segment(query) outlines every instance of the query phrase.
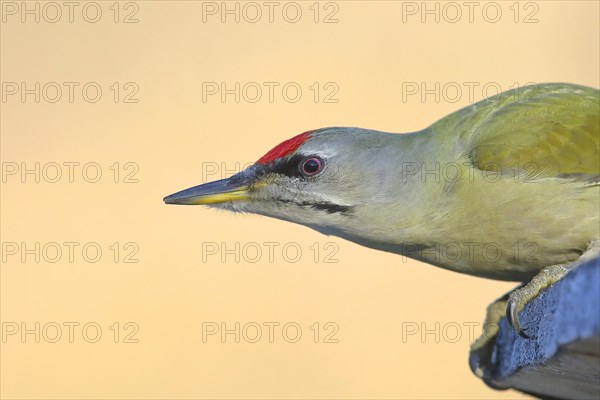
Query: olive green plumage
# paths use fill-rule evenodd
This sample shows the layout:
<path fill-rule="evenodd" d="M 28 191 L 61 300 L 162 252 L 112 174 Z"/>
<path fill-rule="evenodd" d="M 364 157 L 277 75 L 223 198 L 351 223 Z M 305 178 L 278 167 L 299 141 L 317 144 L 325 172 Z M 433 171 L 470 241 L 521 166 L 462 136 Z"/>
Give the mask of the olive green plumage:
<path fill-rule="evenodd" d="M 566 84 L 547 84 L 526 87 L 512 90 L 482 101 L 454 115 L 447 117 L 449 121 L 462 118 L 461 123 L 471 125 L 463 132 L 473 137 L 471 144 L 471 157 L 475 166 L 483 170 L 494 170 L 524 169 L 539 177 L 570 177 L 576 179 L 593 179 L 600 174 L 600 101 L 598 90 L 581 86 Z"/>
<path fill-rule="evenodd" d="M 513 90 L 469 106 L 442 119 L 425 130 L 433 138 L 426 147 L 452 149 L 440 159 L 469 166 L 462 169 L 463 177 L 471 173 L 472 179 L 462 179 L 450 188 L 446 185 L 446 197 L 437 206 L 446 213 L 443 224 L 429 230 L 439 232 L 429 237 L 436 243 L 476 243 L 500 248 L 502 255 L 497 261 L 494 254 L 469 254 L 474 257 L 470 263 L 436 263 L 434 259 L 426 260 L 440 266 L 466 273 L 498 279 L 526 281 L 546 266 L 571 262 L 579 258 L 593 241 L 600 239 L 600 95 L 598 90 L 570 84 L 543 84 Z M 439 159 L 444 150 L 437 150 L 432 159 Z"/>

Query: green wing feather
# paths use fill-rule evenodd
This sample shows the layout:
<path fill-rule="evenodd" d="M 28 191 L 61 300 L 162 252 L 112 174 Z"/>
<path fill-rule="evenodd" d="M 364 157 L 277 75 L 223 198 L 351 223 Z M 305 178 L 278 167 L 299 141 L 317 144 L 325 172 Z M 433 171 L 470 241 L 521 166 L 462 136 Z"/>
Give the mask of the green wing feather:
<path fill-rule="evenodd" d="M 449 118 L 463 134 L 467 154 L 474 166 L 482 170 L 514 170 L 533 174 L 537 177 L 560 177 L 591 182 L 597 182 L 600 175 L 600 93 L 597 89 L 567 84 L 545 84 L 525 87 L 506 92 L 462 110 Z"/>

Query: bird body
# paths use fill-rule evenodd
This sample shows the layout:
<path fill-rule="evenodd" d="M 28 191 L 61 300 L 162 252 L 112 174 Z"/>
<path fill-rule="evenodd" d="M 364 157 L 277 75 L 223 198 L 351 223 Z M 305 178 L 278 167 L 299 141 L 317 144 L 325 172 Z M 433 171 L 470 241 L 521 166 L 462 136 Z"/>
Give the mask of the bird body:
<path fill-rule="evenodd" d="M 570 84 L 545 84 L 516 89 L 471 105 L 445 117 L 424 130 L 405 134 L 394 134 L 358 128 L 332 127 L 305 132 L 276 147 L 247 169 L 228 179 L 197 186 L 166 197 L 164 202 L 178 204 L 205 204 L 234 211 L 256 213 L 304 225 L 328 235 L 335 235 L 368 247 L 399 254 L 458 272 L 500 280 L 528 281 L 546 266 L 576 261 L 592 242 L 600 240 L 600 103 L 598 90 Z"/>

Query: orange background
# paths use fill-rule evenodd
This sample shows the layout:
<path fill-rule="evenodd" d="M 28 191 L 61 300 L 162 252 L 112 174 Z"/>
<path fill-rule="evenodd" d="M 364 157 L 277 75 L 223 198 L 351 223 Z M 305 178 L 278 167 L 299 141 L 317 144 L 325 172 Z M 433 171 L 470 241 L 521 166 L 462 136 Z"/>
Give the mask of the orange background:
<path fill-rule="evenodd" d="M 422 2 L 379 1 L 297 2 L 303 14 L 297 23 L 286 22 L 281 13 L 286 2 L 279 2 L 269 23 L 267 6 L 261 6 L 262 18 L 253 24 L 254 10 L 247 8 L 237 24 L 233 15 L 204 15 L 203 8 L 222 5 L 196 1 L 139 1 L 130 3 L 97 2 L 103 14 L 96 24 L 82 18 L 83 1 L 75 8 L 72 23 L 64 6 L 61 19 L 52 24 L 56 12 L 40 3 L 40 23 L 30 14 L 21 22 L 20 2 L 2 2 L 1 51 L 2 108 L 1 121 L 3 263 L 1 270 L 1 396 L 9 398 L 524 398 L 520 393 L 491 391 L 468 368 L 469 326 L 482 322 L 487 304 L 517 284 L 468 277 L 322 235 L 307 228 L 264 217 L 228 214 L 197 207 L 164 206 L 163 195 L 221 176 L 224 171 L 257 159 L 275 144 L 302 131 L 331 125 L 356 126 L 394 132 L 419 130 L 451 112 L 485 96 L 482 87 L 508 89 L 531 82 L 561 81 L 599 87 L 599 5 L 591 1 L 540 1 L 516 4 L 497 1 L 503 15 L 493 24 L 494 10 L 480 2 L 469 22 L 468 9 L 460 3 L 462 18 L 447 3 L 426 3 L 440 14 L 422 14 Z M 203 82 L 226 82 L 228 88 L 256 81 L 263 89 L 263 97 L 253 104 L 254 91 L 234 102 L 234 95 L 203 97 Z M 204 322 L 247 327 L 237 344 L 233 334 L 202 337 Z M 445 93 L 407 96 L 402 90 L 409 82 L 447 89 Z M 102 97 L 94 104 L 84 98 L 81 89 L 89 81 L 102 88 Z M 294 103 L 285 99 L 280 89 L 290 81 L 302 88 L 302 96 Z M 40 81 L 39 104 L 32 95 L 12 94 L 11 82 L 32 89 Z M 281 328 L 289 322 L 301 327 L 303 336 L 294 344 L 285 340 L 295 335 L 292 328 L 284 338 Z M 85 243 L 92 243 L 88 258 L 94 257 L 94 245 L 103 249 L 99 262 L 87 262 L 81 251 Z M 210 255 L 204 250 L 213 243 L 239 253 Z M 406 336 L 408 326 L 428 329 L 434 333 Z M 94 184 L 94 169 L 81 170 L 88 162 L 100 168 L 103 176 Z M 277 82 L 272 103 L 263 82 Z M 21 175 L 23 167 L 33 169 L 39 163 L 39 184 L 34 174 Z M 66 163 L 80 162 L 70 183 Z M 83 325 L 102 328 L 102 336 L 94 344 L 95 328 L 82 332 Z M 22 326 L 33 331 L 39 322 L 39 344 L 33 332 L 21 337 Z M 265 323 L 278 323 L 271 344 Z M 255 344 L 252 323 L 262 326 L 262 336 Z M 55 93 L 51 81 L 63 88 L 62 97 L 54 104 Z M 65 242 L 78 242 L 70 262 Z M 65 82 L 77 82 L 72 103 Z M 53 184 L 55 163 L 61 167 L 62 178 Z M 336 87 L 335 104 L 322 99 Z M 266 242 L 278 243 L 270 261 Z M 66 323 L 76 323 L 72 344 Z M 291 262 L 295 247 L 303 251 L 297 262 Z M 337 22 L 324 23 L 323 18 L 333 12 Z M 62 336 L 55 342 L 55 325 L 62 327 Z M 313 99 L 315 81 L 320 89 L 318 102 Z M 123 262 L 132 250 L 137 263 Z M 95 9 L 88 5 L 86 17 L 93 20 Z M 324 338 L 336 328 L 334 344 Z M 294 18 L 294 10 L 287 4 L 287 19 Z M 476 86 L 471 100 L 466 83 Z M 206 175 L 217 164 L 218 174 Z M 122 22 L 130 13 L 134 23 Z M 130 101 L 123 98 L 137 88 Z M 333 263 L 325 257 L 334 250 Z M 449 91 L 460 86 L 462 94 Z M 119 100 L 114 97 L 118 81 Z"/>

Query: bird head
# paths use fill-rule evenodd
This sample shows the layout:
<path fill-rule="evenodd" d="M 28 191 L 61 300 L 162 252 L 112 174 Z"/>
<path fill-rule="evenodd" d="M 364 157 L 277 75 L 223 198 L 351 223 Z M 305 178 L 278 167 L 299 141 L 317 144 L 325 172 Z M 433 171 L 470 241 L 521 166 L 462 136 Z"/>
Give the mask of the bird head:
<path fill-rule="evenodd" d="M 280 143 L 246 169 L 229 178 L 207 183 L 178 192 L 164 198 L 166 204 L 203 205 L 234 211 L 254 213 L 302 224 L 326 233 L 335 234 L 339 230 L 353 225 L 350 221 L 358 222 L 361 211 L 366 205 L 383 201 L 390 196 L 390 184 L 397 186 L 397 179 L 393 178 L 386 160 L 398 159 L 389 152 L 397 152 L 398 146 L 389 146 L 391 139 L 402 136 L 356 128 L 344 128 L 334 127 L 305 132 Z"/>

